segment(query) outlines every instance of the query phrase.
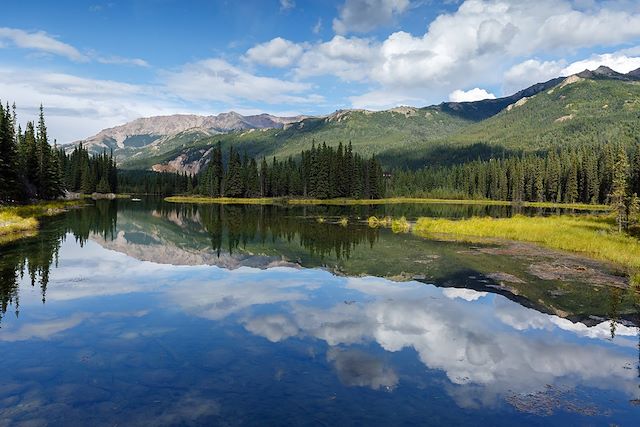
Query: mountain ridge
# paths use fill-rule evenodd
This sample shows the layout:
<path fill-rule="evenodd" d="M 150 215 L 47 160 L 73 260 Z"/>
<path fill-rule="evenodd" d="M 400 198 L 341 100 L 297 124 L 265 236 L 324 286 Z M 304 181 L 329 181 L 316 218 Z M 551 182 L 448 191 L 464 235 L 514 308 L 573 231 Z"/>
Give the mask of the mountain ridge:
<path fill-rule="evenodd" d="M 623 74 L 602 66 L 592 71 L 586 70 L 570 76 L 556 78 L 536 84 L 505 97 L 469 102 L 447 102 L 425 107 L 402 106 L 380 111 L 357 109 L 343 109 L 324 116 L 307 116 L 279 117 L 268 114 L 244 116 L 232 111 L 214 116 L 180 115 L 162 116 L 138 119 L 123 125 L 104 130 L 82 143 L 94 142 L 93 146 L 99 150 L 113 149 L 120 164 L 126 168 L 197 173 L 206 165 L 209 148 L 219 139 L 225 146 L 231 145 L 253 157 L 297 155 L 301 150 L 309 147 L 313 141 L 320 143 L 352 142 L 355 150 L 367 155 L 378 154 L 388 158 L 401 154 L 420 152 L 438 143 L 447 144 L 473 140 L 479 143 L 486 139 L 478 129 L 492 129 L 491 122 L 507 120 L 500 115 L 524 105 L 539 94 L 550 97 L 553 92 L 578 81 L 615 82 L 636 84 L 640 79 L 640 69 Z M 554 118 L 557 127 L 579 122 L 580 115 L 569 112 Z M 623 108 L 616 104 L 612 102 L 612 108 Z M 530 115 L 534 116 L 539 114 L 531 110 Z M 414 162 L 411 167 L 420 166 Z M 423 153 L 419 157 L 426 158 Z"/>

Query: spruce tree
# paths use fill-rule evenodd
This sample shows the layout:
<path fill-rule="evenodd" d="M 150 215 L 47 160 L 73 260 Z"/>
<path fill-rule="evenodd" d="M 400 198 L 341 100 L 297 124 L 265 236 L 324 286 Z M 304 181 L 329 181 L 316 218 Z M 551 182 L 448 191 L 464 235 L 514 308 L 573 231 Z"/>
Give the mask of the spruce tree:
<path fill-rule="evenodd" d="M 241 170 L 241 162 L 239 154 L 233 150 L 233 146 L 229 148 L 229 156 L 227 172 L 225 178 L 225 184 L 224 197 L 242 197 L 243 193 Z"/>
<path fill-rule="evenodd" d="M 618 226 L 618 231 L 621 232 L 626 225 L 628 204 L 627 206 L 629 164 L 627 154 L 625 148 L 620 146 L 616 153 L 612 173 L 612 191 L 610 195 L 611 205 L 616 217 L 616 222 Z"/>
<path fill-rule="evenodd" d="M 576 163 L 573 161 L 569 168 L 568 172 L 566 190 L 564 196 L 565 198 L 565 202 L 574 203 L 578 198 L 578 171 Z"/>
<path fill-rule="evenodd" d="M 20 186 L 18 149 L 16 141 L 13 119 L 8 106 L 5 110 L 0 103 L 0 201 L 6 201 L 10 202 L 19 199 L 21 196 Z"/>

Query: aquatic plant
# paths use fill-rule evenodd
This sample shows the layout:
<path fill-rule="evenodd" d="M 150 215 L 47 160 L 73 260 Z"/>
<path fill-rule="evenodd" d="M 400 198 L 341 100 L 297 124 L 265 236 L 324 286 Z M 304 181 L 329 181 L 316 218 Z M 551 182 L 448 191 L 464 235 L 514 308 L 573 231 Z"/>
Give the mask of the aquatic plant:
<path fill-rule="evenodd" d="M 400 217 L 402 218 L 397 219 L 393 219 L 391 222 L 391 228 L 394 233 L 404 233 L 409 232 L 411 228 L 411 224 L 408 222 L 404 216 Z"/>

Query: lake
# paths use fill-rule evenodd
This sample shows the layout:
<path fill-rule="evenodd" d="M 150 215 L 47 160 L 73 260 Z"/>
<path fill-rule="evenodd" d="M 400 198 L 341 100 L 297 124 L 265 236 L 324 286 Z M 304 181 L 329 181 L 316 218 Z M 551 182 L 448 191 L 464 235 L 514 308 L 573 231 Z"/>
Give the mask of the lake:
<path fill-rule="evenodd" d="M 415 218 L 419 216 L 462 218 L 474 215 L 552 214 L 556 212 L 492 206 L 411 205 L 335 207 L 300 207 L 172 204 L 149 198 L 142 201 L 104 201 L 45 220 L 38 235 L 0 248 L 0 352 L 2 356 L 0 390 L 0 425 L 304 425 L 636 425 L 640 417 L 640 302 L 614 267 L 517 243 L 468 244 L 367 227 L 369 215 Z"/>

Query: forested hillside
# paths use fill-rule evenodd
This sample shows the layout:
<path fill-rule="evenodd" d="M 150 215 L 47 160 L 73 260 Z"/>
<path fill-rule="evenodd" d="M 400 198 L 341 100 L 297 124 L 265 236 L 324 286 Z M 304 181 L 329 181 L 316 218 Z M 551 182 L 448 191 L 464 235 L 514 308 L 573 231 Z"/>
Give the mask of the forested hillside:
<path fill-rule="evenodd" d="M 355 151 L 363 155 L 376 154 L 385 167 L 418 169 L 428 165 L 459 164 L 474 160 L 508 156 L 523 152 L 543 152 L 551 148 L 615 142 L 630 144 L 640 136 L 640 85 L 634 72 L 624 75 L 603 67 L 593 72 L 588 72 L 535 85 L 509 97 L 465 103 L 448 103 L 424 108 L 402 107 L 385 111 L 343 110 L 323 118 L 308 118 L 280 129 L 251 130 L 218 135 L 193 141 L 167 141 L 173 148 L 169 152 L 156 153 L 150 152 L 122 161 L 123 168 L 172 170 L 185 171 L 197 164 L 199 169 L 203 164 L 202 158 L 210 155 L 209 149 L 219 141 L 226 152 L 231 144 L 238 151 L 258 160 L 264 157 L 286 158 L 310 147 L 312 143 L 333 145 L 351 143 Z"/>

